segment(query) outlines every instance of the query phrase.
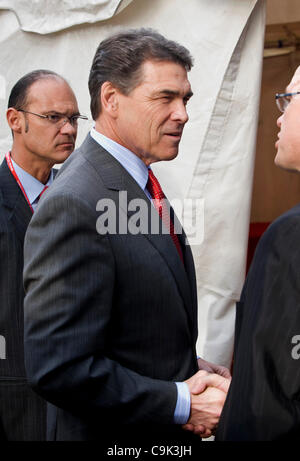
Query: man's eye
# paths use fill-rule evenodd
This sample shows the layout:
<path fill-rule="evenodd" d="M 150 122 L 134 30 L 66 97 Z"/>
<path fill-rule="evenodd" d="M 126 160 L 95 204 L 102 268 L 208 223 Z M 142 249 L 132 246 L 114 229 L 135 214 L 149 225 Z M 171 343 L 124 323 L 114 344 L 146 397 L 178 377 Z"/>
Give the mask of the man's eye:
<path fill-rule="evenodd" d="M 50 122 L 55 123 L 59 122 L 59 121 L 61 118 L 61 116 L 59 115 L 50 114 L 47 116 Z"/>

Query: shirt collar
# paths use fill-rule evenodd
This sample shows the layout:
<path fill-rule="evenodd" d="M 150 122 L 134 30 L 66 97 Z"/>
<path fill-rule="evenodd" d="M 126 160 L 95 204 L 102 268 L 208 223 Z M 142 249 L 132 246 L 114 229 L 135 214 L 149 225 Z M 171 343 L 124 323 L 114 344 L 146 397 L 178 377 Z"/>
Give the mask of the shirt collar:
<path fill-rule="evenodd" d="M 90 134 L 93 139 L 105 149 L 118 161 L 135 180 L 141 188 L 142 190 L 147 192 L 146 186 L 148 181 L 148 168 L 142 160 L 135 154 L 123 146 L 114 141 L 92 128 Z"/>
<path fill-rule="evenodd" d="M 24 189 L 30 203 L 32 205 L 38 197 L 46 185 L 49 186 L 53 183 L 53 170 L 51 169 L 50 175 L 48 180 L 45 185 L 38 180 L 20 167 L 20 166 L 16 164 L 12 158 L 11 158 L 15 171 Z"/>

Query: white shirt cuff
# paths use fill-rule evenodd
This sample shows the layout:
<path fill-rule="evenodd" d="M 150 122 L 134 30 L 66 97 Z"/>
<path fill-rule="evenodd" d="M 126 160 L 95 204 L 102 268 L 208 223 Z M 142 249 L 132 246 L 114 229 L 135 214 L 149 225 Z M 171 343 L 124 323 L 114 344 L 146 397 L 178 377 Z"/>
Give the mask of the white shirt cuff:
<path fill-rule="evenodd" d="M 185 382 L 176 382 L 177 390 L 178 393 L 177 398 L 177 403 L 175 408 L 174 417 L 174 423 L 182 425 L 182 424 L 186 424 L 189 418 L 190 414 L 190 404 L 191 406 L 190 398 L 190 394 L 188 386 Z"/>

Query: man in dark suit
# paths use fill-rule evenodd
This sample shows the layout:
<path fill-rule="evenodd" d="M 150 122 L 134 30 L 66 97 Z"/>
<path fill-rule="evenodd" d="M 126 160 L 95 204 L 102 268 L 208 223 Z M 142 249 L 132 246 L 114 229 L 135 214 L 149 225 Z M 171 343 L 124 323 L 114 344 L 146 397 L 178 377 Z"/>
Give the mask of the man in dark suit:
<path fill-rule="evenodd" d="M 299 364 L 300 320 L 300 253 L 299 246 L 300 224 L 300 205 L 297 205 L 274 221 L 263 235 L 259 243 L 237 307 L 236 334 L 235 341 L 233 375 L 229 393 L 222 414 L 217 432 L 216 440 L 277 440 L 292 439 L 299 440 L 300 432 L 300 368 Z M 276 95 L 277 104 L 282 113 L 277 123 L 280 130 L 276 144 L 277 150 L 275 165 L 291 171 L 300 171 L 300 137 L 299 133 L 300 101 L 300 66 L 284 93 Z"/>
<path fill-rule="evenodd" d="M 28 387 L 25 375 L 23 336 L 23 305 L 24 295 L 22 274 L 23 270 L 23 243 L 26 230 L 41 194 L 53 181 L 53 165 L 64 161 L 73 150 L 77 131 L 76 118 L 78 111 L 76 99 L 71 89 L 62 77 L 48 70 L 38 70 L 29 73 L 20 79 L 12 89 L 8 103 L 7 120 L 13 134 L 12 150 L 7 154 L 0 168 L 0 254 L 1 266 L 0 289 L 1 300 L 0 317 L 0 334 L 5 340 L 5 359 L 0 359 L 0 427 L 1 439 L 10 440 L 44 440 L 46 433 L 46 403 Z"/>
<path fill-rule="evenodd" d="M 49 402 L 49 438 L 57 440 L 101 440 L 105 443 L 114 439 L 138 444 L 153 440 L 191 440 L 195 435 L 181 429 L 184 423 L 188 429 L 201 427 L 205 436 L 209 435 L 217 423 L 229 381 L 216 373 L 198 372 L 195 344 L 197 335 L 197 302 L 195 276 L 192 254 L 183 233 L 177 235 L 173 227 L 178 228 L 175 217 L 150 166 L 153 162 L 175 158 L 187 116 L 186 105 L 192 94 L 186 71 L 192 66 L 191 56 L 185 48 L 152 31 L 142 29 L 118 34 L 103 41 L 96 51 L 89 78 L 91 109 L 95 125 L 81 147 L 71 156 L 58 175 L 54 186 L 41 201 L 39 209 L 29 227 L 25 242 L 25 344 L 27 373 L 33 388 Z M 228 376 L 227 369 L 202 362 L 204 369 Z"/>

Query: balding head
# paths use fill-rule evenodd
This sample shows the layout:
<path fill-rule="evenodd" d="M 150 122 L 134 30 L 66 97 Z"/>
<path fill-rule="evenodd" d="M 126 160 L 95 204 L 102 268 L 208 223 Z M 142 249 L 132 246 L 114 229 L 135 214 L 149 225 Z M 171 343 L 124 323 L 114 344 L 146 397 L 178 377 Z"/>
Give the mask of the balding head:
<path fill-rule="evenodd" d="M 43 69 L 38 69 L 27 74 L 18 80 L 12 89 L 9 97 L 8 104 L 8 108 L 12 107 L 16 109 L 24 108 L 28 102 L 27 98 L 30 87 L 36 82 L 43 79 L 56 79 L 64 81 L 67 83 L 63 77 L 56 73 L 52 71 Z"/>

